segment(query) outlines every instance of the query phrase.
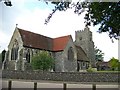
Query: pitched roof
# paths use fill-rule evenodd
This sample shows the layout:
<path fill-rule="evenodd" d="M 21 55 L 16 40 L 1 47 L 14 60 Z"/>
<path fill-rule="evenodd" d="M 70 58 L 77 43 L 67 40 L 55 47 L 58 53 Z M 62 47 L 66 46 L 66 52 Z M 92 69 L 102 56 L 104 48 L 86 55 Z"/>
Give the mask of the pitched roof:
<path fill-rule="evenodd" d="M 52 42 L 51 44 L 52 40 L 52 39 L 48 37 L 38 34 L 28 31 L 22 30 L 23 29 L 18 29 L 22 38 L 23 42 L 23 45 L 27 47 L 38 48 L 39 49 L 52 50 Z"/>
<path fill-rule="evenodd" d="M 65 36 L 56 38 L 53 39 L 53 51 L 57 51 L 64 50 L 65 46 L 66 46 L 68 41 L 69 41 L 70 37 L 70 35 L 67 35 L 69 36 Z"/>
<path fill-rule="evenodd" d="M 81 47 L 76 45 L 77 53 L 77 60 L 84 61 L 89 61 L 89 60 L 86 53 L 84 51 Z"/>
<path fill-rule="evenodd" d="M 42 49 L 52 51 L 59 51 L 64 50 L 65 47 L 70 38 L 70 35 L 56 38 L 53 39 L 53 38 L 48 37 L 38 34 L 32 32 L 17 28 L 19 31 L 22 38 L 23 44 L 23 46 L 33 48 Z"/>
<path fill-rule="evenodd" d="M 100 66 L 103 66 L 110 67 L 109 62 L 102 61 L 98 61 L 96 64 Z"/>

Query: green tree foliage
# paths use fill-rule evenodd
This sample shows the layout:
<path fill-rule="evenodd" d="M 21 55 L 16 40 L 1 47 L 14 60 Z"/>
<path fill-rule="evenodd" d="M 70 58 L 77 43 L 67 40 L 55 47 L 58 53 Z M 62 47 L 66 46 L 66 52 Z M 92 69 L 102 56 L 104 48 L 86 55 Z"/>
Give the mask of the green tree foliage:
<path fill-rule="evenodd" d="M 3 62 L 5 58 L 6 50 L 3 50 L 0 54 L 0 62 Z"/>
<path fill-rule="evenodd" d="M 2 62 L 3 62 L 5 58 L 6 50 L 3 50 L 1 54 L 2 54 Z"/>
<path fill-rule="evenodd" d="M 103 61 L 104 59 L 104 53 L 101 51 L 103 50 L 101 50 L 96 47 L 94 48 L 95 50 L 95 60 L 98 61 Z"/>
<path fill-rule="evenodd" d="M 112 70 L 119 70 L 120 64 L 119 60 L 114 58 L 114 57 L 110 59 L 109 64 Z"/>
<path fill-rule="evenodd" d="M 112 38 L 114 37 L 116 39 L 118 38 L 120 30 L 120 1 L 118 2 L 89 2 L 83 1 L 85 2 L 79 2 L 79 1 L 76 3 L 71 3 L 70 0 L 58 0 L 58 2 L 54 2 L 54 0 L 48 0 L 50 1 L 57 6 L 55 6 L 55 9 L 53 9 L 53 11 L 48 17 L 45 21 L 45 24 L 47 24 L 52 16 L 57 10 L 61 11 L 65 11 L 69 8 L 74 8 L 74 12 L 79 15 L 83 12 L 86 11 L 87 11 L 87 12 L 84 18 L 85 18 L 86 21 L 85 22 L 87 26 L 90 26 L 92 23 L 94 26 L 99 24 L 100 26 L 98 32 L 100 33 L 104 32 L 108 32 L 109 33 L 109 37 Z"/>
<path fill-rule="evenodd" d="M 109 37 L 112 38 L 113 38 L 117 39 L 119 35 L 120 29 L 120 1 L 118 0 L 118 2 L 102 2 L 99 0 L 98 1 L 100 2 L 92 2 L 93 1 L 89 2 L 87 1 L 89 0 L 84 0 L 83 2 L 79 2 L 82 0 L 79 0 L 79 1 L 75 3 L 76 2 L 72 2 L 72 0 L 44 0 L 46 3 L 47 5 L 49 1 L 50 2 L 55 5 L 55 7 L 52 11 L 47 18 L 46 20 L 45 18 L 45 24 L 47 24 L 49 22 L 53 15 L 57 10 L 62 11 L 67 11 L 65 10 L 69 9 L 73 8 L 74 9 L 74 13 L 79 15 L 83 12 L 87 11 L 87 12 L 84 18 L 85 18 L 86 22 L 85 20 L 86 25 L 90 26 L 92 23 L 94 26 L 99 24 L 100 26 L 98 32 L 100 33 L 104 32 L 108 32 L 109 33 Z M 11 6 L 12 6 L 11 1 L 9 0 L 5 0 L 7 1 L 6 5 Z M 42 0 L 38 0 L 40 1 Z"/>
<path fill-rule="evenodd" d="M 97 25 L 100 24 L 100 27 L 98 31 L 98 32 L 102 33 L 100 32 L 108 32 L 111 39 L 112 37 L 117 38 L 118 34 L 119 36 L 120 28 L 120 1 L 118 2 L 98 2 L 90 3 L 88 7 L 89 9 L 86 11 L 89 13 L 87 13 L 85 18 L 87 21 L 88 26 L 90 23 L 93 23 L 93 25 Z"/>
<path fill-rule="evenodd" d="M 32 57 L 32 59 L 31 64 L 34 70 L 41 70 L 46 71 L 53 68 L 54 64 L 54 59 L 50 56 L 48 52 L 45 51 L 43 52 L 38 53 Z"/>
<path fill-rule="evenodd" d="M 4 0 L 4 3 L 6 6 L 10 6 L 11 8 L 12 4 L 10 0 Z M 0 2 L 3 1 L 3 0 L 0 0 Z"/>

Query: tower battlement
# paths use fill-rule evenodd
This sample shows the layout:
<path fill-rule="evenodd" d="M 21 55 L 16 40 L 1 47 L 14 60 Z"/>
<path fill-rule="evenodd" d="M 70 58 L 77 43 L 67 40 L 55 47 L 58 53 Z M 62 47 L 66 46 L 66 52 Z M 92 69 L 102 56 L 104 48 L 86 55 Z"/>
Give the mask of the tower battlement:
<path fill-rule="evenodd" d="M 75 41 L 80 42 L 81 40 L 84 41 L 82 40 L 89 41 L 93 41 L 92 38 L 92 33 L 88 27 L 87 27 L 83 30 L 81 30 L 75 31 Z"/>

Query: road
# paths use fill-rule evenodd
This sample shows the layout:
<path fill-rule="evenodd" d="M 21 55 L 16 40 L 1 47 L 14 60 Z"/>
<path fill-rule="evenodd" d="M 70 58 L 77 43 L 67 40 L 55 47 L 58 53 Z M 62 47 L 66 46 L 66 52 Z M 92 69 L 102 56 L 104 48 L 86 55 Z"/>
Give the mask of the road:
<path fill-rule="evenodd" d="M 32 82 L 30 82 L 26 81 L 28 82 L 23 81 L 19 80 L 21 81 L 14 81 L 16 80 L 12 81 L 12 88 L 34 88 L 34 83 Z M 61 88 L 62 89 L 63 88 L 63 84 L 61 83 L 53 83 L 41 82 L 43 83 L 40 82 L 38 83 L 37 84 L 37 88 Z M 90 84 L 67 84 L 67 88 L 92 88 L 92 85 Z M 112 90 L 115 89 L 116 90 L 120 90 L 115 88 L 118 88 L 118 85 L 96 85 L 96 88 L 106 88 L 107 89 L 108 88 L 112 88 L 108 90 Z M 2 88 L 8 88 L 8 81 L 6 80 L 2 80 Z M 102 90 L 104 89 L 100 89 Z"/>

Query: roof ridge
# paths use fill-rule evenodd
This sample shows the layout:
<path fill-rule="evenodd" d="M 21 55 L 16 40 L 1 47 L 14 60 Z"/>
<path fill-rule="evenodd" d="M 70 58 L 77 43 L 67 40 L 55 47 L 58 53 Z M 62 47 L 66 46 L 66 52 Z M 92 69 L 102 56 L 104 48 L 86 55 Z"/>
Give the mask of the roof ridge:
<path fill-rule="evenodd" d="M 37 33 L 30 31 L 24 29 L 18 28 L 16 29 L 20 30 L 31 33 L 38 35 L 45 37 L 52 39 L 54 38 L 52 38 L 47 36 Z"/>
<path fill-rule="evenodd" d="M 53 39 L 61 38 L 70 36 L 72 35 L 64 35 L 66 36 L 62 36 L 54 38 Z"/>
<path fill-rule="evenodd" d="M 30 31 L 23 29 L 17 27 L 18 30 L 22 30 L 28 32 L 42 36 L 55 40 L 54 39 L 65 37 L 72 36 L 70 35 L 66 35 L 54 38 L 49 37 L 41 34 Z"/>

